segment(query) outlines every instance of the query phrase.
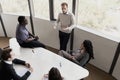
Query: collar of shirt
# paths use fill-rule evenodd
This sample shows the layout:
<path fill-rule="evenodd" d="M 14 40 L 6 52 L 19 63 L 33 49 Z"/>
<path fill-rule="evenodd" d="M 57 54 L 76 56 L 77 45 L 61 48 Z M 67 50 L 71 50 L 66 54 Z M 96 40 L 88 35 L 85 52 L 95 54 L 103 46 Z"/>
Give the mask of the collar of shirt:
<path fill-rule="evenodd" d="M 62 13 L 64 14 L 68 14 L 68 12 L 66 13 Z"/>
<path fill-rule="evenodd" d="M 3 61 L 8 64 L 12 64 L 12 61 Z"/>

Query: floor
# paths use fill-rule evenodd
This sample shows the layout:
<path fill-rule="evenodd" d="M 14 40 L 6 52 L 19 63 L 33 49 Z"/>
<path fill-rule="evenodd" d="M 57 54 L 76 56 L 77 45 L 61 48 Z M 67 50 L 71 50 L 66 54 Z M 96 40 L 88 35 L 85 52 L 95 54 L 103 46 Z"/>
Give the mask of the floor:
<path fill-rule="evenodd" d="M 89 76 L 83 80 L 117 80 L 115 78 L 103 71 L 90 64 L 87 64 L 85 68 L 88 69 L 89 72 Z M 8 47 L 9 45 L 9 38 L 0 37 L 0 48 Z M 58 53 L 58 50 L 51 48 L 52 47 L 47 47 L 47 49 L 52 51 L 56 53 Z"/>

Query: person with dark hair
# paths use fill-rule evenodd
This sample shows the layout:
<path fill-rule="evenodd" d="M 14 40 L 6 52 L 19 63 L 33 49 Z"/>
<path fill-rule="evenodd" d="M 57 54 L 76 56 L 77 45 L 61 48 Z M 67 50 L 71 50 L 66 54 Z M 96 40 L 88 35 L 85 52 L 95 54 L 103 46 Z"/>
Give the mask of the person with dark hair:
<path fill-rule="evenodd" d="M 68 4 L 64 2 L 61 4 L 62 13 L 59 13 L 58 17 L 57 22 L 54 27 L 56 30 L 56 27 L 59 31 L 59 35 L 60 45 L 60 50 L 62 50 L 66 51 L 68 40 L 69 42 L 70 33 L 71 35 L 72 30 L 74 27 L 75 22 L 73 13 L 68 12 Z"/>
<path fill-rule="evenodd" d="M 24 61 L 17 59 L 13 59 L 13 56 L 12 49 L 6 49 L 2 51 L 1 59 L 0 66 L 0 80 L 27 80 L 27 79 L 30 75 L 32 71 L 33 73 L 33 70 L 29 63 L 27 63 Z M 20 64 L 25 66 L 30 70 L 28 71 L 22 76 L 17 75 L 17 74 L 14 68 L 13 67 L 13 63 L 16 64 Z"/>
<path fill-rule="evenodd" d="M 85 64 L 89 62 L 90 59 L 94 59 L 93 50 L 92 42 L 89 40 L 84 40 L 80 47 L 80 49 L 76 51 L 73 51 L 72 54 L 70 54 L 64 51 L 63 50 L 59 51 L 58 55 L 60 55 L 74 62 L 75 63 L 76 63 L 81 66 L 85 66 Z"/>
<path fill-rule="evenodd" d="M 28 23 L 27 18 L 26 20 L 25 16 L 19 16 L 18 19 L 19 24 L 17 25 L 16 34 L 16 38 L 21 47 L 32 48 L 37 47 L 41 47 L 45 48 L 45 45 L 39 42 L 38 39 L 39 39 L 38 36 L 36 36 L 32 34 L 27 30 L 26 26 Z"/>
<path fill-rule="evenodd" d="M 42 80 L 45 80 L 45 78 L 48 80 L 63 80 L 63 78 L 60 73 L 58 69 L 54 67 L 52 67 L 49 72 L 49 73 L 44 75 L 44 79 Z"/>

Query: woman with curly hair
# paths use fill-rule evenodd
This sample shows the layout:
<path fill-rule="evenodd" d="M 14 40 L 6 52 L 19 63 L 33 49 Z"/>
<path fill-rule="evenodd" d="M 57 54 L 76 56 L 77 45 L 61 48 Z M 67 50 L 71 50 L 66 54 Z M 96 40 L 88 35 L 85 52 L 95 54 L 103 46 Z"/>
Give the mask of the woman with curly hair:
<path fill-rule="evenodd" d="M 72 54 L 70 54 L 62 50 L 61 51 L 60 50 L 58 54 L 76 63 L 81 66 L 86 66 L 84 65 L 90 61 L 90 59 L 94 59 L 93 49 L 92 42 L 89 40 L 84 40 L 80 47 L 80 49 L 76 51 L 73 51 Z"/>

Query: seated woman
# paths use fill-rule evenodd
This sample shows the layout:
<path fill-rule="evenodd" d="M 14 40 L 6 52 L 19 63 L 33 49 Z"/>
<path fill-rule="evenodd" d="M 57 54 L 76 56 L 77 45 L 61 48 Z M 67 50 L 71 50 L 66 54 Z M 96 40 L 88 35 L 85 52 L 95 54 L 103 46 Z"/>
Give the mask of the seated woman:
<path fill-rule="evenodd" d="M 88 62 L 91 58 L 94 59 L 93 50 L 92 42 L 89 40 L 84 40 L 80 47 L 81 48 L 77 51 L 76 51 L 73 53 L 71 53 L 75 55 L 72 55 L 64 51 L 63 50 L 59 51 L 58 55 L 60 55 L 76 63 L 81 66 L 84 66 L 87 62 L 88 64 Z"/>
<path fill-rule="evenodd" d="M 7 49 L 3 50 L 1 55 L 0 70 L 0 80 L 27 80 L 27 79 L 33 70 L 30 65 L 31 64 L 27 63 L 24 61 L 17 59 L 13 59 L 13 56 L 12 49 Z M 28 71 L 22 76 L 17 75 L 17 74 L 14 68 L 13 67 L 13 63 L 18 64 L 20 64 L 25 66 L 30 70 Z"/>
<path fill-rule="evenodd" d="M 43 80 L 63 80 L 63 79 L 58 69 L 54 67 L 52 67 L 49 72 L 49 73 L 44 75 Z"/>

